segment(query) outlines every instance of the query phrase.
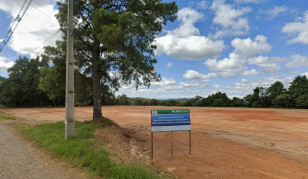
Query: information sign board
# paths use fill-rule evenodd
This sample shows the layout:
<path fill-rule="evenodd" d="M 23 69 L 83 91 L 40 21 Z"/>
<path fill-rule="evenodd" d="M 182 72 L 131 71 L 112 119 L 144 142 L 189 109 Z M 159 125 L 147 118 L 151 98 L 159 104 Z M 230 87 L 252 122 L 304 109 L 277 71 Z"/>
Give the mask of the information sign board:
<path fill-rule="evenodd" d="M 182 109 L 180 110 L 151 110 L 151 131 L 154 132 L 158 132 L 177 131 L 182 131 L 191 130 L 190 114 L 190 110 L 188 109 Z"/>

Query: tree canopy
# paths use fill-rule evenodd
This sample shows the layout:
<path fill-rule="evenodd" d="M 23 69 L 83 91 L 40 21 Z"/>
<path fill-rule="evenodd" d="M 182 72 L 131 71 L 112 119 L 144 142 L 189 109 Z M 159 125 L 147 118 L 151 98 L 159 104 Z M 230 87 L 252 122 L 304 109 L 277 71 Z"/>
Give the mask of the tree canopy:
<path fill-rule="evenodd" d="M 154 49 L 157 47 L 153 44 L 155 39 L 162 30 L 162 26 L 168 22 L 176 20 L 176 15 L 178 8 L 175 2 L 169 3 L 163 3 L 158 0 L 97 0 L 93 1 L 81 0 L 74 0 L 74 37 L 75 57 L 77 66 L 93 77 L 93 95 L 94 99 L 93 114 L 93 121 L 102 118 L 101 105 L 101 83 L 109 86 L 117 90 L 121 84 L 131 84 L 133 81 L 136 88 L 141 85 L 150 86 L 151 81 L 157 81 L 161 80 L 160 75 L 156 73 L 153 66 L 157 61 L 154 57 Z M 66 30 L 67 14 L 67 1 L 58 1 L 59 12 L 56 16 L 60 23 L 61 29 L 65 34 Z"/>

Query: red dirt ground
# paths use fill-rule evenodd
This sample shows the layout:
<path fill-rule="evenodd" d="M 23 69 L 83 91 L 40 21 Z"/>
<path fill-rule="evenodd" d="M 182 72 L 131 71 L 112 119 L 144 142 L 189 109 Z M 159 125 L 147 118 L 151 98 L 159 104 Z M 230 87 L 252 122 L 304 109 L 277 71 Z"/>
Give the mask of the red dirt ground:
<path fill-rule="evenodd" d="M 308 110 L 294 109 L 267 109 L 245 108 L 194 108 L 189 108 L 191 112 L 192 134 L 192 156 L 188 156 L 188 131 L 174 132 L 174 158 L 172 162 L 171 157 L 170 132 L 154 133 L 154 160 L 156 165 L 161 167 L 161 169 L 170 172 L 174 177 L 185 178 L 234 178 L 238 179 L 259 178 L 279 179 L 283 178 L 308 179 Z M 157 109 L 186 109 L 188 108 L 169 107 L 107 106 L 102 108 L 104 116 L 114 121 L 122 127 L 132 132 L 135 139 L 145 148 L 150 149 L 150 110 Z M 63 121 L 65 116 L 64 112 L 65 108 L 25 108 L 21 109 L 2 109 L 1 111 L 18 117 L 35 120 L 42 120 L 47 122 L 58 121 Z M 75 111 L 76 120 L 91 120 L 93 110 L 92 107 L 77 107 Z"/>

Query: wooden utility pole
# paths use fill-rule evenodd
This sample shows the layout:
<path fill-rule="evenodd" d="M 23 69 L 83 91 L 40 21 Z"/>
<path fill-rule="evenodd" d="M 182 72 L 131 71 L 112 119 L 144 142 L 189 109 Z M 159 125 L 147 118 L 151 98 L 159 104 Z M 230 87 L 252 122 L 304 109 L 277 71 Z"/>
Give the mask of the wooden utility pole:
<path fill-rule="evenodd" d="M 66 71 L 66 98 L 65 105 L 66 109 L 65 116 L 65 138 L 68 139 L 74 136 L 74 84 L 74 49 L 73 28 L 74 28 L 73 21 L 73 0 L 68 0 L 68 12 L 67 37 L 67 50 Z"/>

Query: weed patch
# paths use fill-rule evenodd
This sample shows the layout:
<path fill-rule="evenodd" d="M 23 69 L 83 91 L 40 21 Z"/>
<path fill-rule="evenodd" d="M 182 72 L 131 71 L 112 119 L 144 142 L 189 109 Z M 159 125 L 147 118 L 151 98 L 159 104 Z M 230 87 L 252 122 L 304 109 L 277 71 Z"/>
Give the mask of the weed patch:
<path fill-rule="evenodd" d="M 109 155 L 110 155 L 106 149 L 94 150 L 92 146 L 95 143 L 91 140 L 94 136 L 93 133 L 95 129 L 103 127 L 102 125 L 94 124 L 91 122 L 81 122 L 75 121 L 75 136 L 68 140 L 64 138 L 65 123 L 61 122 L 49 124 L 44 124 L 32 127 L 28 126 L 16 126 L 16 130 L 17 129 L 31 140 L 57 156 L 66 160 L 74 166 L 81 168 L 86 168 L 90 175 L 99 176 L 103 178 L 135 179 L 145 179 L 158 178 L 153 174 L 148 172 L 145 167 L 137 164 L 133 165 L 129 165 L 119 164 L 114 163 L 109 159 Z"/>

